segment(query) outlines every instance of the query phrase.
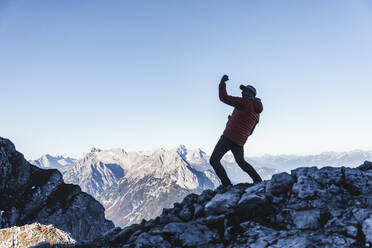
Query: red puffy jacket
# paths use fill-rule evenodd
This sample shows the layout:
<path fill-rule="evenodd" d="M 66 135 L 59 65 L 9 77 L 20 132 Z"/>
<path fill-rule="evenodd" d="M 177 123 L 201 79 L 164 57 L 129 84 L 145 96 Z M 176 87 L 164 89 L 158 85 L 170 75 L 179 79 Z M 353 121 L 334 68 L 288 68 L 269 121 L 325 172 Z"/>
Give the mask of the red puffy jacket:
<path fill-rule="evenodd" d="M 247 98 L 229 96 L 226 91 L 226 83 L 222 82 L 219 85 L 219 97 L 221 101 L 231 106 L 235 107 L 233 112 L 231 116 L 230 116 L 223 134 L 232 141 L 240 146 L 244 146 L 247 139 L 252 133 L 256 126 L 259 121 L 259 115 L 263 110 L 263 106 L 260 101 Z"/>

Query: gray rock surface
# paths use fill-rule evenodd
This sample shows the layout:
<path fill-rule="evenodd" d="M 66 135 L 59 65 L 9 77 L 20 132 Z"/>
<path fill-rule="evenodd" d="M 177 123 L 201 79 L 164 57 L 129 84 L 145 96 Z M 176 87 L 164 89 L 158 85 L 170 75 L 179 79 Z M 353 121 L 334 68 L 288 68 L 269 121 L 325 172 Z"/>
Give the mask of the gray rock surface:
<path fill-rule="evenodd" d="M 366 241 L 370 243 L 372 243 L 372 216 L 370 216 L 370 217 L 363 221 L 362 228 L 363 232 L 365 235 Z"/>
<path fill-rule="evenodd" d="M 294 211 L 292 215 L 292 219 L 294 224 L 298 229 L 302 229 L 306 230 L 307 229 L 311 229 L 315 230 L 319 228 L 320 226 L 320 211 L 316 209 L 314 210 Z"/>
<path fill-rule="evenodd" d="M 58 229 L 68 232 L 76 240 L 94 239 L 113 227 L 113 223 L 105 219 L 103 206 L 91 196 L 81 191 L 79 186 L 70 184 L 64 184 L 61 173 L 54 169 L 48 170 L 41 169 L 28 163 L 24 158 L 22 154 L 16 151 L 15 147 L 9 140 L 0 137 L 0 228 L 5 228 L 15 226 L 20 226 L 37 222 L 43 224 L 47 225 L 51 224 Z"/>
<path fill-rule="evenodd" d="M 292 186 L 294 182 L 294 180 L 292 176 L 285 172 L 284 172 L 282 173 L 281 173 L 273 175 L 272 179 L 268 182 L 267 188 L 267 192 L 268 192 L 275 195 L 277 194 L 281 194 L 287 192 Z"/>
<path fill-rule="evenodd" d="M 234 206 L 239 200 L 240 196 L 239 192 L 231 190 L 221 194 L 216 194 L 205 206 L 205 210 L 208 215 L 216 215 L 225 212 L 230 208 Z"/>

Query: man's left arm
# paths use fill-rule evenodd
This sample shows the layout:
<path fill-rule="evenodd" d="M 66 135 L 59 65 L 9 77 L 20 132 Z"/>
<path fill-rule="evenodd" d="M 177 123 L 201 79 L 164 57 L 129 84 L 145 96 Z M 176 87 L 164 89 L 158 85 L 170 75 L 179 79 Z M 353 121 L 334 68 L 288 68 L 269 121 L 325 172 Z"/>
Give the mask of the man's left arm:
<path fill-rule="evenodd" d="M 226 87 L 226 81 L 228 81 L 229 80 L 227 75 L 224 75 L 221 80 L 219 86 L 219 99 L 223 102 L 231 106 L 238 108 L 242 108 L 243 106 L 242 99 L 239 97 L 234 97 L 227 94 Z"/>

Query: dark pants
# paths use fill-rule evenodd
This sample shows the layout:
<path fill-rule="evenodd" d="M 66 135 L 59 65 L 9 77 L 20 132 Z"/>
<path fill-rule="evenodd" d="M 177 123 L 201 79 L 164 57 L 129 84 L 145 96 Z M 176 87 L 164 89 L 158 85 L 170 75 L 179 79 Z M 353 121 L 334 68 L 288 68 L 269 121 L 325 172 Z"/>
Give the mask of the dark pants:
<path fill-rule="evenodd" d="M 228 177 L 225 170 L 221 164 L 220 161 L 225 154 L 230 150 L 232 151 L 235 160 L 242 170 L 246 172 L 253 180 L 254 183 L 261 182 L 262 180 L 261 178 L 255 170 L 249 163 L 244 160 L 244 151 L 243 147 L 236 144 L 227 138 L 226 136 L 222 135 L 220 139 L 216 145 L 212 154 L 210 158 L 210 163 L 215 171 L 217 175 L 220 179 L 223 185 L 227 186 L 232 184 Z"/>

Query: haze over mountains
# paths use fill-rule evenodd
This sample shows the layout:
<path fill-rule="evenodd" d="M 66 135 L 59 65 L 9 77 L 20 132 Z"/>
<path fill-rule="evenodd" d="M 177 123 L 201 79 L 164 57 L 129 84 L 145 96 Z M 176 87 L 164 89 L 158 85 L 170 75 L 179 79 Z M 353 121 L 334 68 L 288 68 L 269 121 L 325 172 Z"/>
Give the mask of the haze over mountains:
<path fill-rule="evenodd" d="M 218 178 L 209 164 L 209 155 L 199 149 L 191 150 L 182 145 L 174 149 L 157 149 L 150 151 L 128 152 L 123 149 L 113 149 L 103 150 L 94 148 L 80 159 L 63 158 L 62 156 L 55 157 L 48 155 L 31 162 L 41 167 L 57 168 L 61 171 L 65 182 L 80 185 L 82 190 L 92 195 L 103 204 L 106 210 L 105 214 L 107 218 L 113 220 L 116 225 L 123 226 L 141 222 L 142 219 L 149 219 L 159 215 L 163 208 L 171 207 L 174 202 L 180 201 L 187 195 L 191 193 L 199 193 L 206 189 L 215 189 L 220 183 Z M 247 158 L 247 161 L 255 167 L 263 179 L 270 179 L 272 175 L 282 171 L 288 171 L 293 168 L 301 166 L 339 166 L 345 164 L 356 166 L 367 160 L 372 160 L 372 152 L 354 151 L 343 153 L 323 153 L 318 155 L 300 156 L 289 155 L 277 156 L 266 155 L 261 157 Z M 250 178 L 236 165 L 232 155 L 228 153 L 222 161 L 233 183 L 246 182 L 251 182 Z M 67 165 L 65 161 L 73 162 Z M 62 161 L 56 165 L 55 161 Z"/>
<path fill-rule="evenodd" d="M 324 152 L 319 154 L 305 155 L 293 155 L 289 154 L 279 155 L 270 155 L 270 154 L 259 156 L 245 157 L 247 161 L 256 167 L 264 167 L 276 169 L 280 171 L 288 171 L 299 166 L 316 166 L 320 167 L 329 166 L 341 166 L 345 164 L 349 164 L 356 167 L 366 160 L 371 160 L 372 156 L 372 151 L 356 150 L 346 152 Z M 47 154 L 35 160 L 29 160 L 31 163 L 40 167 L 49 168 L 62 168 L 75 162 L 75 158 L 60 156 L 54 156 Z M 210 156 L 201 150 L 200 149 L 192 150 L 187 149 L 183 144 L 178 147 L 185 149 L 185 153 L 188 161 L 192 161 L 196 164 L 202 164 L 204 163 L 209 164 L 208 160 Z M 222 163 L 227 166 L 230 164 L 236 164 L 231 153 L 227 153 L 223 158 Z M 133 155 L 138 154 L 151 154 L 153 151 L 140 151 L 136 152 L 128 152 Z M 110 149 L 112 152 L 121 150 L 126 151 L 123 149 L 118 148 L 116 149 Z M 101 149 L 96 148 L 92 148 L 92 151 Z"/>

